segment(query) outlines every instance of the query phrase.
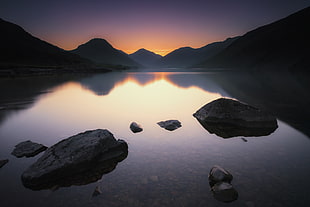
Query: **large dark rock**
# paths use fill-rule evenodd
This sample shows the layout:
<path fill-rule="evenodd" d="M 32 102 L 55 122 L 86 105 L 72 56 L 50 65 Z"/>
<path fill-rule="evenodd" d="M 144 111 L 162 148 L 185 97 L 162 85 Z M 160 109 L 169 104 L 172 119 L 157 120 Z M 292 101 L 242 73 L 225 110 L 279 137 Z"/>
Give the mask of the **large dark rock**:
<path fill-rule="evenodd" d="M 47 147 L 41 144 L 35 143 L 29 140 L 27 141 L 22 142 L 18 144 L 17 144 L 11 154 L 17 157 L 18 158 L 25 157 L 32 157 L 47 149 Z"/>
<path fill-rule="evenodd" d="M 143 131 L 143 129 L 140 125 L 135 122 L 133 122 L 130 124 L 130 128 L 133 133 L 137 133 Z"/>
<path fill-rule="evenodd" d="M 274 132 L 278 126 L 277 121 L 275 117 L 259 109 L 249 105 L 240 102 L 235 100 L 229 99 L 221 98 L 207 104 L 201 108 L 195 113 L 193 115 L 200 123 L 203 127 L 211 133 L 214 133 L 219 136 L 224 138 L 228 138 L 238 136 L 265 136 L 270 134 Z"/>
<path fill-rule="evenodd" d="M 169 120 L 165 121 L 161 121 L 157 123 L 160 127 L 165 128 L 167 130 L 172 131 L 176 129 L 181 127 L 182 126 L 180 121 L 176 120 Z"/>
<path fill-rule="evenodd" d="M 7 159 L 3 160 L 0 160 L 0 168 L 1 168 L 10 161 Z"/>
<path fill-rule="evenodd" d="M 75 185 L 84 185 L 99 180 L 103 174 L 110 172 L 115 169 L 117 163 L 126 158 L 128 154 L 128 146 L 126 142 L 122 140 L 116 140 L 113 135 L 108 130 L 98 129 L 78 134 L 61 141 L 49 148 L 37 161 L 24 171 L 21 178 L 25 187 L 36 190 L 51 188 L 55 186 L 59 187 Z"/>

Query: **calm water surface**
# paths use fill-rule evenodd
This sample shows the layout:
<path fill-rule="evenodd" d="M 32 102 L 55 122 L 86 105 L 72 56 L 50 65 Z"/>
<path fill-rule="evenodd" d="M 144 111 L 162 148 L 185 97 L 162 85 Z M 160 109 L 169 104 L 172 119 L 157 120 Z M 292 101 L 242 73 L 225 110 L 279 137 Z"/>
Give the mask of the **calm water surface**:
<path fill-rule="evenodd" d="M 272 135 L 260 137 L 248 137 L 246 143 L 239 137 L 224 139 L 208 133 L 196 120 L 192 114 L 206 103 L 221 97 L 231 97 L 267 108 L 275 103 L 268 103 L 259 96 L 253 96 L 261 93 L 247 86 L 242 89 L 225 84 L 221 75 L 212 73 L 180 72 L 126 72 L 122 73 L 112 73 L 83 77 L 46 77 L 7 79 L 0 80 L 1 93 L 0 128 L 0 159 L 10 159 L 9 163 L 0 169 L 0 207 L 17 206 L 145 206 L 149 207 L 166 206 L 265 206 L 309 206 L 310 143 L 304 125 L 300 126 L 283 115 L 283 109 L 274 112 L 278 119 L 279 128 Z M 23 171 L 38 158 L 41 154 L 33 158 L 16 158 L 10 154 L 16 144 L 22 141 L 30 140 L 50 146 L 65 138 L 84 131 L 98 128 L 109 129 L 116 138 L 123 139 L 128 143 L 129 149 L 128 157 L 116 166 L 115 170 L 105 175 L 97 182 L 82 186 L 63 187 L 56 190 L 33 191 L 23 187 L 20 178 Z M 211 194 L 208 182 L 208 173 L 213 165 L 219 165 L 230 171 L 234 177 L 232 183 L 240 195 L 238 200 L 228 204 L 215 200 Z M 169 119 L 177 119 L 182 123 L 182 127 L 172 132 L 161 128 L 155 123 Z M 143 125 L 143 132 L 134 135 L 128 127 L 133 120 Z M 103 193 L 96 197 L 92 197 L 92 193 L 98 185 Z M 275 96 L 279 93 L 268 90 Z M 261 102 L 254 100 L 258 97 Z M 252 98 L 247 99 L 249 93 Z"/>

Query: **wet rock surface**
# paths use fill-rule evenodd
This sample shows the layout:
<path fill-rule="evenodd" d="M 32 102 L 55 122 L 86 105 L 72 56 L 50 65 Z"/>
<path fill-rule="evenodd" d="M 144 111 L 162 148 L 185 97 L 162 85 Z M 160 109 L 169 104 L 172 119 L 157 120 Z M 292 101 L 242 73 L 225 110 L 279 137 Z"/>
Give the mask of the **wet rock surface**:
<path fill-rule="evenodd" d="M 24 171 L 21 178 L 24 186 L 33 190 L 38 190 L 51 188 L 55 186 L 61 187 L 75 185 L 83 185 L 94 182 L 101 179 L 102 175 L 110 172 L 115 169 L 116 165 L 127 157 L 128 153 L 128 146 L 126 142 L 122 140 L 116 140 L 113 135 L 108 130 L 98 129 L 84 132 L 65 139 L 59 142 L 46 150 L 46 151 L 37 161 Z"/>
<path fill-rule="evenodd" d="M 132 122 L 130 125 L 130 128 L 133 133 L 137 133 L 143 131 L 143 127 L 142 129 L 141 125 L 137 124 L 136 122 Z"/>
<path fill-rule="evenodd" d="M 0 168 L 4 167 L 3 166 L 9 162 L 9 160 L 7 159 L 3 159 L 5 160 L 0 160 Z"/>
<path fill-rule="evenodd" d="M 172 131 L 177 129 L 181 127 L 182 126 L 180 121 L 176 120 L 168 120 L 164 121 L 161 121 L 157 123 L 160 127 L 165 128 L 167 130 Z"/>
<path fill-rule="evenodd" d="M 225 169 L 219 166 L 215 165 L 210 171 L 209 176 L 209 181 L 211 186 L 212 186 L 216 183 L 221 182 L 226 182 L 230 183 L 232 181 L 233 177 L 231 173 L 230 173 Z"/>
<path fill-rule="evenodd" d="M 205 105 L 196 112 L 193 115 L 206 130 L 219 136 L 224 138 L 228 138 L 238 136 L 243 136 L 247 137 L 252 136 L 265 136 L 270 134 L 274 132 L 278 127 L 276 118 L 269 114 L 259 109 L 232 99 L 220 98 Z"/>
<path fill-rule="evenodd" d="M 17 144 L 11 154 L 17 157 L 17 158 L 26 157 L 31 157 L 35 156 L 41 152 L 46 150 L 47 148 L 47 147 L 41 144 L 36 143 L 29 140 L 27 141 L 22 142 L 18 144 Z"/>
<path fill-rule="evenodd" d="M 217 166 L 212 167 L 209 173 L 209 182 L 214 198 L 219 201 L 226 202 L 230 202 L 234 201 L 238 199 L 238 193 L 233 187 L 231 183 L 231 182 L 233 178 L 232 174 L 225 169 L 221 167 L 216 165 Z"/>

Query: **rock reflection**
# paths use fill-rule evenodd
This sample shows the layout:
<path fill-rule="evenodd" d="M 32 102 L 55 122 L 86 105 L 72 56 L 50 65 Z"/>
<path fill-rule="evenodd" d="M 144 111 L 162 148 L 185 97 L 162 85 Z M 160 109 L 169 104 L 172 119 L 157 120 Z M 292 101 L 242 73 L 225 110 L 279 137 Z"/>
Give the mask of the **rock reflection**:
<path fill-rule="evenodd" d="M 94 162 L 89 165 L 84 164 L 88 166 L 81 166 L 81 168 L 85 167 L 89 170 L 67 176 L 62 176 L 60 173 L 57 180 L 50 180 L 50 182 L 37 182 L 36 185 L 28 185 L 28 183 L 23 182 L 24 187 L 28 188 L 32 190 L 56 189 L 63 187 L 86 185 L 92 183 L 93 183 L 101 179 L 104 174 L 107 174 L 111 172 L 116 168 L 117 164 L 127 158 L 128 154 L 128 150 L 127 152 L 114 159 L 109 161 L 100 162 Z"/>

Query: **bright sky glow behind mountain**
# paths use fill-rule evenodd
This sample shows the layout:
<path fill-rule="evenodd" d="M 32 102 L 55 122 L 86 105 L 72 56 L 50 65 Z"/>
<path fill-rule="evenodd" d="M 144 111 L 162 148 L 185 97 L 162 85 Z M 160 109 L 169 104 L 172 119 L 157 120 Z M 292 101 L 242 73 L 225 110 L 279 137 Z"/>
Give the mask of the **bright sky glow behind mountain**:
<path fill-rule="evenodd" d="M 18 24 L 33 35 L 67 50 L 75 49 L 79 45 L 95 37 L 103 38 L 110 42 L 114 47 L 128 53 L 132 53 L 141 48 L 145 48 L 159 54 L 164 55 L 173 50 L 183 46 L 200 47 L 215 41 L 221 41 L 229 37 L 241 35 L 246 32 L 284 17 L 310 5 L 310 0 L 296 0 L 292 1 L 274 0 L 218 0 L 214 1 L 208 0 L 128 0 L 124 1 L 118 0 L 68 0 L 64 1 L 30 0 L 25 1 L 17 0 L 0 0 L 0 18 Z"/>

